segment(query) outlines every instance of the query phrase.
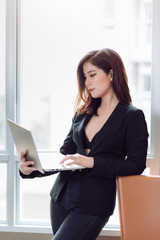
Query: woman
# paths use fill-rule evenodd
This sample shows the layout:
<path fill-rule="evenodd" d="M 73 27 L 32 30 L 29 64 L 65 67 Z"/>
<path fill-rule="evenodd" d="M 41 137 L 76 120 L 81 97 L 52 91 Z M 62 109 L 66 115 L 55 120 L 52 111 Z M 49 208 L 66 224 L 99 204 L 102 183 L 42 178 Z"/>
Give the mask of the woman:
<path fill-rule="evenodd" d="M 51 220 L 54 236 L 53 240 L 92 240 L 96 239 L 109 218 L 113 213 L 115 205 L 116 187 L 115 180 L 117 176 L 121 176 L 141 174 L 145 168 L 147 149 L 148 132 L 143 112 L 131 105 L 131 100 L 126 72 L 122 61 L 119 55 L 114 51 L 110 49 L 104 49 L 97 51 L 93 51 L 84 56 L 80 62 L 77 69 L 78 85 L 78 93 L 75 114 L 71 128 L 60 150 L 65 156 L 61 162 L 63 164 L 67 159 L 72 159 L 72 163 L 85 167 L 83 170 L 69 171 L 63 171 L 58 174 L 56 181 L 51 191 Z M 26 154 L 22 153 L 19 167 L 22 178 L 31 178 L 43 175 L 33 167 L 27 166 L 34 163 L 30 161 L 26 162 Z"/>

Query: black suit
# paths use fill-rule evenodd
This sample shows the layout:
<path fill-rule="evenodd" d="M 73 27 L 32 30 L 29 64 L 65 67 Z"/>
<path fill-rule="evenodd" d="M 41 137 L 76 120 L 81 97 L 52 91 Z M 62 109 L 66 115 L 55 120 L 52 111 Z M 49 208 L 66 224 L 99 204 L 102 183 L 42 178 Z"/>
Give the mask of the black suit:
<path fill-rule="evenodd" d="M 116 191 L 115 180 L 115 176 L 141 174 L 145 168 L 147 148 L 147 143 L 148 135 L 147 128 L 143 113 L 142 111 L 137 109 L 131 105 L 124 105 L 119 103 L 116 108 L 102 128 L 97 134 L 93 142 L 93 146 L 88 156 L 94 157 L 94 167 L 91 169 L 82 170 L 82 175 L 80 179 L 80 208 L 82 212 L 95 215 L 105 215 L 112 214 L 114 208 Z M 78 153 L 84 155 L 83 136 L 84 127 L 90 119 L 90 115 L 80 115 L 74 119 L 70 131 L 65 140 L 63 145 L 60 150 L 62 154 L 71 154 Z M 70 171 L 62 172 L 59 175 L 51 192 L 51 195 L 56 201 L 62 188 L 73 173 Z"/>
<path fill-rule="evenodd" d="M 143 112 L 131 105 L 127 105 L 119 103 L 109 118 L 99 132 L 95 136 L 91 150 L 87 156 L 94 157 L 94 167 L 91 169 L 86 169 L 82 170 L 80 180 L 80 210 L 84 213 L 93 215 L 106 216 L 113 213 L 115 203 L 116 189 L 116 185 L 115 180 L 116 176 L 120 176 L 141 174 L 145 168 L 147 150 L 148 136 L 147 128 Z M 71 154 L 78 153 L 84 155 L 83 138 L 84 127 L 92 116 L 85 114 L 74 117 L 70 131 L 65 140 L 63 145 L 60 150 L 62 154 Z M 51 196 L 56 200 L 57 200 L 62 188 L 68 180 L 74 173 L 71 171 L 64 171 L 59 173 L 55 183 L 51 191 Z M 32 173 L 32 177 L 34 177 L 36 173 Z"/>

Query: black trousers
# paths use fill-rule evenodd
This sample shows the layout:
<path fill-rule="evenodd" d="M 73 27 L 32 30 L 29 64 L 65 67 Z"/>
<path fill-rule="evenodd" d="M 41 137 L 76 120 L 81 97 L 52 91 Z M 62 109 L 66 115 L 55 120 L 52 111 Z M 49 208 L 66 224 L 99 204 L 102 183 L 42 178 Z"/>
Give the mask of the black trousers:
<path fill-rule="evenodd" d="M 51 222 L 53 233 L 54 235 L 53 240 L 96 240 L 96 239 L 99 235 L 102 229 L 108 221 L 109 217 L 110 216 L 106 217 L 95 216 L 83 214 L 80 212 L 79 208 L 75 207 L 71 209 L 66 209 L 56 202 L 51 198 L 50 208 Z"/>

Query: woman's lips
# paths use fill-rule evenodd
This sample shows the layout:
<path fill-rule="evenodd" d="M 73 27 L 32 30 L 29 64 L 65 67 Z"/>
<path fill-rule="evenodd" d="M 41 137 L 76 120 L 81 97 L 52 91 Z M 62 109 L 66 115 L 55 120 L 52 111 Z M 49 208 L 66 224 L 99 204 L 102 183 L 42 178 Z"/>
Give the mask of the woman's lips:
<path fill-rule="evenodd" d="M 93 88 L 88 90 L 90 91 L 88 92 L 91 92 L 95 89 Z"/>

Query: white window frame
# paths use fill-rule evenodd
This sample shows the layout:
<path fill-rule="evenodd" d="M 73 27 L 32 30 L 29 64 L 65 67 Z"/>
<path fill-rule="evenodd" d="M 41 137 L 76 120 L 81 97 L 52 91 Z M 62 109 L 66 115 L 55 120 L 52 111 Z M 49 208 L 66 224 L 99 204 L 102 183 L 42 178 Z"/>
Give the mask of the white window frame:
<path fill-rule="evenodd" d="M 147 159 L 147 164 L 151 169 L 151 174 L 153 174 L 160 175 L 160 106 L 160 96 L 159 92 L 160 86 L 159 75 L 159 71 L 160 65 L 159 67 L 160 59 L 160 43 L 159 45 L 160 39 L 160 29 L 158 25 L 159 20 L 160 22 L 160 17 L 159 13 L 160 9 L 160 1 L 156 0 L 153 0 L 152 24 L 152 68 L 151 99 L 151 150 L 151 154 L 150 158 Z"/>
<path fill-rule="evenodd" d="M 6 0 L 6 69 L 6 100 L 7 104 L 6 109 L 6 117 L 13 120 L 17 119 L 16 107 L 18 103 L 16 97 L 19 93 L 19 89 L 17 89 L 17 82 L 19 81 L 20 71 L 19 65 L 20 61 L 20 40 L 19 30 L 20 28 L 20 24 L 18 12 L 20 0 Z M 151 94 L 152 98 L 151 111 L 152 124 L 151 127 L 151 152 L 147 159 L 147 166 L 151 168 L 151 174 L 160 175 L 160 108 L 160 96 L 159 92 L 160 86 L 159 76 L 160 50 L 160 30 L 159 26 L 160 18 L 159 12 L 160 12 L 160 0 L 153 0 L 153 11 L 152 34 L 152 87 Z M 7 147 L 6 151 L 0 152 L 0 163 L 3 162 L 7 163 L 7 222 L 0 225 L 1 226 L 0 231 L 17 232 L 45 233 L 52 233 L 50 226 L 36 226 L 38 227 L 31 226 L 27 226 L 17 225 L 15 217 L 17 215 L 15 211 L 17 203 L 16 202 L 17 197 L 16 196 L 16 190 L 19 179 L 18 174 L 17 166 L 18 162 L 18 158 L 14 154 L 14 147 L 13 143 L 8 127 L 7 128 Z M 107 229 L 102 229 L 101 236 L 120 236 L 120 229 Z"/>

